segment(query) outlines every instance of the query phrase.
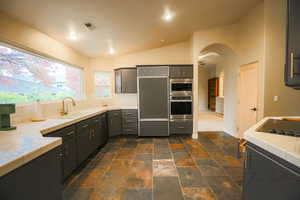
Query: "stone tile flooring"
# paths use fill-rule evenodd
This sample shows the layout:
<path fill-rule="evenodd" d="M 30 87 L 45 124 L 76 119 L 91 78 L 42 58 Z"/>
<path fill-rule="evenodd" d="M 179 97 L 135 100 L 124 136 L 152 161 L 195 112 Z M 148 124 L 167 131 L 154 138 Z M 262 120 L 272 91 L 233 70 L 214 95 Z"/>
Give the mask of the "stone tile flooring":
<path fill-rule="evenodd" d="M 236 159 L 237 139 L 222 133 L 209 132 L 211 133 L 199 133 L 199 140 L 194 140 L 189 137 L 185 137 L 175 136 L 167 138 L 148 138 L 118 137 L 110 139 L 107 145 L 88 161 L 85 167 L 72 176 L 64 186 L 64 200 L 176 200 L 239 200 L 241 195 L 242 169 L 243 160 Z"/>

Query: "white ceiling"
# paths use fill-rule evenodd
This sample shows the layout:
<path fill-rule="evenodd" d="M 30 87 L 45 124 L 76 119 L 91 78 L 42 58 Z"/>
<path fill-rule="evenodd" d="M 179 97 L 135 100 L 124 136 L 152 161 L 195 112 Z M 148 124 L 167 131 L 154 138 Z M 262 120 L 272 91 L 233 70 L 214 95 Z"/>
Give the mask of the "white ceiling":
<path fill-rule="evenodd" d="M 135 51 L 148 49 L 187 40 L 194 31 L 234 22 L 244 15 L 247 11 L 255 6 L 260 0 L 0 0 L 0 10 L 16 18 L 66 44 L 84 54 L 92 57 L 99 56 L 108 56 L 109 48 L 113 47 L 117 54 L 122 54 Z M 172 21 L 168 23 L 162 20 L 162 16 L 167 8 L 174 12 L 175 15 Z M 96 26 L 95 30 L 91 31 L 85 28 L 83 24 L 87 22 L 91 22 Z M 68 38 L 73 30 L 78 37 L 78 41 L 73 41 Z"/>

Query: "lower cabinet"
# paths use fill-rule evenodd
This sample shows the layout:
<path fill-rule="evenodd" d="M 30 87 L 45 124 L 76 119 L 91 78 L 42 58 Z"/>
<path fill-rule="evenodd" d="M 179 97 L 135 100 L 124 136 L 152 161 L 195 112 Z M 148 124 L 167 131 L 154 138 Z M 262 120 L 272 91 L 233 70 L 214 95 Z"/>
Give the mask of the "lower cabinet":
<path fill-rule="evenodd" d="M 113 110 L 108 112 L 108 123 L 109 137 L 117 136 L 122 134 L 122 115 L 121 110 Z"/>
<path fill-rule="evenodd" d="M 300 168 L 299 168 L 276 156 L 265 151 L 258 147 L 248 143 L 247 148 L 247 157 L 245 162 L 244 173 L 243 196 L 243 200 L 264 200 L 268 199 L 273 200 L 300 200 Z"/>
<path fill-rule="evenodd" d="M 24 165 L 12 171 L 5 175 L 0 178 L 0 199 L 3 200 L 55 200 L 62 200 L 62 189 L 63 189 L 61 181 L 61 157 L 59 156 L 61 151 L 60 146 L 48 152 Z"/>
<path fill-rule="evenodd" d="M 175 134 L 192 134 L 193 130 L 193 121 L 191 120 L 174 120 L 169 122 L 170 128 L 169 126 L 170 134 L 170 135 Z"/>
<path fill-rule="evenodd" d="M 46 135 L 46 137 L 62 137 L 62 144 L 60 152 L 62 158 L 61 162 L 62 170 L 62 179 L 64 180 L 71 175 L 72 172 L 76 169 L 77 165 L 77 155 L 76 136 L 76 127 L 73 125 L 54 132 Z"/>
<path fill-rule="evenodd" d="M 86 160 L 91 153 L 93 152 L 94 148 L 93 134 L 92 131 L 93 130 L 92 125 L 88 119 L 77 124 L 77 142 L 78 160 L 78 164 L 79 164 Z"/>
<path fill-rule="evenodd" d="M 146 137 L 163 136 L 169 136 L 169 122 L 167 121 L 140 121 L 139 124 L 140 131 L 139 136 Z"/>
<path fill-rule="evenodd" d="M 122 131 L 123 135 L 138 135 L 138 117 L 137 110 L 135 109 L 126 109 L 122 110 Z"/>
<path fill-rule="evenodd" d="M 100 145 L 101 147 L 105 145 L 107 142 L 109 137 L 108 130 L 107 119 L 107 115 L 108 114 L 104 113 L 100 115 L 101 123 L 101 134 Z"/>

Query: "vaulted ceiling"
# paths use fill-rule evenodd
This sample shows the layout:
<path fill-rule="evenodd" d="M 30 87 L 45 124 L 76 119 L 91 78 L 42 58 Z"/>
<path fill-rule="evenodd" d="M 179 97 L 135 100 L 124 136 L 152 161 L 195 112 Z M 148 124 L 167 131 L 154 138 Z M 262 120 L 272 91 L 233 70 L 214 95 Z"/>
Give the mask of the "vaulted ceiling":
<path fill-rule="evenodd" d="M 136 51 L 148 49 L 187 40 L 194 31 L 222 25 L 235 22 L 248 12 L 247 11 L 257 5 L 262 0 L 153 0 L 0 0 L 0 10 L 9 15 L 16 18 L 62 42 L 84 54 L 91 57 L 100 56 L 107 56 L 114 51 L 116 55 Z M 92 23 L 95 27 L 92 31 L 83 25 L 88 22 Z M 162 19 L 167 15 L 172 19 L 169 21 Z"/>

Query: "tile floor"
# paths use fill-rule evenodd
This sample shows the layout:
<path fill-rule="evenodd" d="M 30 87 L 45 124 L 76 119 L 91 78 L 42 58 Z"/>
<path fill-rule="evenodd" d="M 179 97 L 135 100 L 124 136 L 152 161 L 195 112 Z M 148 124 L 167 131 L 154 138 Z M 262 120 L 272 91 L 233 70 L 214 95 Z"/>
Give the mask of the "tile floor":
<path fill-rule="evenodd" d="M 199 132 L 216 131 L 223 131 L 224 129 L 224 116 L 220 114 L 210 111 L 206 111 L 208 112 L 200 112 L 198 118 L 198 130 Z"/>
<path fill-rule="evenodd" d="M 213 132 L 209 133 L 199 133 L 199 140 L 194 140 L 188 137 L 182 137 L 176 136 L 168 138 L 144 138 L 122 137 L 112 138 L 107 145 L 91 158 L 85 167 L 77 172 L 64 186 L 64 200 L 164 200 L 239 200 L 241 195 L 242 169 L 242 159 L 236 159 L 236 139 L 221 132 L 218 133 Z"/>

